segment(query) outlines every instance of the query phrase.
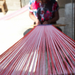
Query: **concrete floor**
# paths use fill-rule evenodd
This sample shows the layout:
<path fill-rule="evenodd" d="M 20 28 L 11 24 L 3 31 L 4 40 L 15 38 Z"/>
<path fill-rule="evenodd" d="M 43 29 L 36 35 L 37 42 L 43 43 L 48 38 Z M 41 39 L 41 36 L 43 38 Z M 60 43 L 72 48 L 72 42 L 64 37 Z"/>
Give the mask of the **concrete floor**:
<path fill-rule="evenodd" d="M 30 26 L 34 23 L 33 22 L 29 17 L 28 11 L 27 11 L 23 13 L 8 20 L 4 20 L 6 21 L 2 20 L 2 22 L 0 19 L 0 55 L 13 45 L 15 43 L 23 37 L 25 35 L 23 35 L 25 32 L 26 31 L 30 28 L 33 28 L 33 26 Z M 1 11 L 0 14 L 0 18 L 7 16 L 10 14 L 14 13 L 15 12 L 17 11 L 9 11 L 4 15 Z"/>

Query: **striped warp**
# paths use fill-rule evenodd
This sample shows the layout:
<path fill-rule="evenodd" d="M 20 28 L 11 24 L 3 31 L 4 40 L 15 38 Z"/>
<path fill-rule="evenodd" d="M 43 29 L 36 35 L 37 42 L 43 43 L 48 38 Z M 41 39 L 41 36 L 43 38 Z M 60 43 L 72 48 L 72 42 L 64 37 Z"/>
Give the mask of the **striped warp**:
<path fill-rule="evenodd" d="M 74 74 L 73 75 L 75 74 L 75 41 L 70 38 L 63 33 L 61 32 L 53 26 L 51 25 L 39 25 L 34 28 L 27 34 L 17 42 L 11 47 L 7 50 L 1 55 L 0 56 L 0 75 L 67 75 L 72 74 L 70 75 Z"/>
<path fill-rule="evenodd" d="M 10 14 L 3 16 L 5 17 L 0 18 L 0 20 L 8 20 L 17 16 L 27 11 L 28 9 L 28 5 L 27 5 L 22 8 Z"/>

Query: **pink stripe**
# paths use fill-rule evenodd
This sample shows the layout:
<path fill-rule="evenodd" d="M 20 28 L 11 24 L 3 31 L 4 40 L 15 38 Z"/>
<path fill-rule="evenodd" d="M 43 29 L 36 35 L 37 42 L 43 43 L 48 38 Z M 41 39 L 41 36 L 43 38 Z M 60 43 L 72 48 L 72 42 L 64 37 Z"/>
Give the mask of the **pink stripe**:
<path fill-rule="evenodd" d="M 26 5 L 26 6 L 13 13 L 12 13 L 1 18 L 0 19 L 1 20 L 7 20 L 19 15 L 22 14 L 22 13 L 27 11 L 28 9 L 28 5 Z"/>

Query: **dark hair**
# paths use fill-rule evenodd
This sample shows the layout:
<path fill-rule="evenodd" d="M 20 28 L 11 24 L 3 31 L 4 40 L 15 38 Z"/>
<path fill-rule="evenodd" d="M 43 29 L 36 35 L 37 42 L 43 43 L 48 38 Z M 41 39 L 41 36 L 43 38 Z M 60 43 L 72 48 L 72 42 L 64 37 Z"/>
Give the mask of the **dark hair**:
<path fill-rule="evenodd" d="M 57 0 L 52 0 L 50 1 L 55 2 Z M 45 0 L 46 2 L 51 0 Z M 43 4 L 43 0 L 38 0 L 41 1 L 42 1 Z"/>
<path fill-rule="evenodd" d="M 50 0 L 45 0 L 46 2 Z M 43 4 L 43 0 L 39 0 L 42 1 Z"/>

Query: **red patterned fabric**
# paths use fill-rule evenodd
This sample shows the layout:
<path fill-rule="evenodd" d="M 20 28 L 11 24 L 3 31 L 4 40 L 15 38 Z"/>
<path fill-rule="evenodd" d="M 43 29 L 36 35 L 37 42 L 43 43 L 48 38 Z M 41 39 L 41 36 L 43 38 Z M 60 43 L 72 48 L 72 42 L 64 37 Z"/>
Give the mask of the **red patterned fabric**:
<path fill-rule="evenodd" d="M 53 18 L 54 14 L 54 12 L 58 10 L 59 7 L 57 2 L 56 1 L 52 1 L 52 0 L 47 2 L 43 4 L 42 5 L 39 1 L 38 3 L 37 0 L 31 0 L 30 3 L 29 8 L 30 12 L 32 12 L 35 16 L 37 18 L 41 21 L 43 21 L 48 20 Z"/>

